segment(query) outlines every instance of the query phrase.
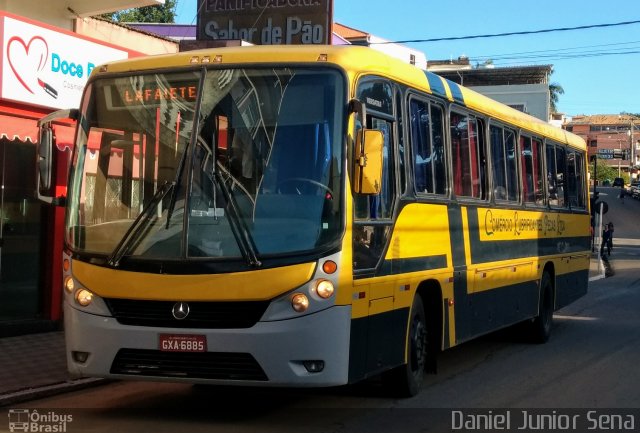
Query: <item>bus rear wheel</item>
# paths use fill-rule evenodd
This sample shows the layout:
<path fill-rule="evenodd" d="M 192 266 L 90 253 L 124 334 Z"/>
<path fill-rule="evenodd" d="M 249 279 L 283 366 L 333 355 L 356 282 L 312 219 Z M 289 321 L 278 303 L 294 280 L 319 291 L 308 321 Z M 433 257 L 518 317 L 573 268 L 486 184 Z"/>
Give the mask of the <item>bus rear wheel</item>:
<path fill-rule="evenodd" d="M 533 343 L 544 343 L 548 341 L 550 337 L 553 319 L 554 302 L 553 301 L 553 285 L 551 279 L 551 277 L 547 271 L 544 271 L 540 281 L 540 297 L 538 315 L 532 321 L 530 325 L 530 337 Z"/>
<path fill-rule="evenodd" d="M 409 330 L 407 363 L 384 373 L 382 377 L 384 386 L 393 394 L 399 397 L 408 397 L 415 396 L 419 391 L 424 378 L 425 368 L 427 361 L 428 352 L 427 327 L 423 302 L 420 296 L 416 294 L 411 309 L 411 319 L 409 322 Z"/>

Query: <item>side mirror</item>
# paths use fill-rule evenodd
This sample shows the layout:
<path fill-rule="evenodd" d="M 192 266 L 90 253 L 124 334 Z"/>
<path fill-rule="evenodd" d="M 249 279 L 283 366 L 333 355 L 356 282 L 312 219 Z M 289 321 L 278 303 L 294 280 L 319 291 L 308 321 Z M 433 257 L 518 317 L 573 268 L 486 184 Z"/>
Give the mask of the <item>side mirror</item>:
<path fill-rule="evenodd" d="M 383 149 L 384 141 L 383 131 L 367 129 L 360 129 L 357 134 L 356 139 L 356 154 L 354 160 L 354 189 L 356 193 L 377 195 L 381 192 L 382 182 Z"/>
<path fill-rule="evenodd" d="M 76 109 L 64 109 L 52 113 L 44 117 L 38 121 L 39 137 L 37 147 L 36 193 L 39 200 L 49 204 L 60 205 L 64 205 L 64 197 L 53 198 L 53 179 L 54 163 L 53 159 L 54 143 L 54 136 L 52 126 L 52 121 L 60 119 L 69 119 L 77 121 L 79 117 L 79 111 Z"/>
<path fill-rule="evenodd" d="M 47 196 L 50 193 L 52 177 L 52 160 L 53 138 L 53 133 L 50 124 L 45 124 L 40 127 L 39 133 L 38 148 L 37 175 L 37 185 L 39 199 L 42 193 Z"/>

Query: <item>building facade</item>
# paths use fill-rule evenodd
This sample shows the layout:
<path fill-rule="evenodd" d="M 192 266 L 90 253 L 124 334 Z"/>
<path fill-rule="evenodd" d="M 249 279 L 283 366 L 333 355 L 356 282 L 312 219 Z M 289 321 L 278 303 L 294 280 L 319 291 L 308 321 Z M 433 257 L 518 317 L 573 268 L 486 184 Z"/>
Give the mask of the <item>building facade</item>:
<path fill-rule="evenodd" d="M 472 89 L 486 96 L 547 122 L 551 121 L 550 104 L 549 77 L 552 71 L 551 65 L 522 66 L 512 67 L 493 67 L 493 65 L 484 65 L 472 68 L 467 57 L 461 57 L 456 60 L 446 61 L 437 60 L 428 62 L 428 70 L 456 83 Z"/>
<path fill-rule="evenodd" d="M 640 164 L 640 117 L 626 114 L 621 115 L 609 114 L 600 114 L 598 115 L 583 115 L 575 116 L 564 125 L 565 129 L 579 135 L 587 142 L 589 157 L 597 157 L 612 167 L 618 169 L 620 174 L 627 173 L 632 178 L 638 178 L 638 168 Z"/>
<path fill-rule="evenodd" d="M 48 330 L 58 326 L 61 318 L 61 297 L 62 293 L 61 260 L 64 212 L 62 208 L 43 204 L 36 199 L 36 143 L 38 139 L 37 120 L 59 108 L 78 108 L 84 86 L 92 68 L 104 62 L 148 54 L 177 52 L 178 43 L 88 16 L 118 9 L 118 2 L 114 0 L 99 2 L 76 2 L 25 0 L 19 2 L 6 0 L 0 2 L 0 189 L 0 336 Z M 73 147 L 75 124 L 69 122 L 53 125 L 58 149 L 55 182 L 57 195 L 65 195 L 67 160 Z M 156 1 L 143 0 L 126 3 L 133 6 L 156 5 Z M 66 4 L 77 5 L 77 10 Z"/>

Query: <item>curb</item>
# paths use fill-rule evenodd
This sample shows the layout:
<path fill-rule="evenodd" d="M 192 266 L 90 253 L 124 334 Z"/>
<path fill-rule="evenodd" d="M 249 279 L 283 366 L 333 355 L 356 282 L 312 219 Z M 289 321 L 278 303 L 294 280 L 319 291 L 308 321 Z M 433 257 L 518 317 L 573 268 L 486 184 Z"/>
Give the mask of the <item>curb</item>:
<path fill-rule="evenodd" d="M 26 389 L 8 393 L 0 396 L 0 407 L 6 406 L 52 396 L 64 393 L 101 385 L 109 382 L 109 380 L 100 378 L 86 378 L 82 379 L 72 380 L 66 382 Z"/>

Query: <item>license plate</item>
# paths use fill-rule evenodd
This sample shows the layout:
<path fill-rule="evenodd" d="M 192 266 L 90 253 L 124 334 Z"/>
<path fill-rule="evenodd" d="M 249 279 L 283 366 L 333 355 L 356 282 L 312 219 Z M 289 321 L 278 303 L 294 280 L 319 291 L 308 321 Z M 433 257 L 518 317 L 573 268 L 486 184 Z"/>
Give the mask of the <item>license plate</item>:
<path fill-rule="evenodd" d="M 159 350 L 171 352 L 207 352 L 206 337 L 202 335 L 166 334 L 160 334 L 159 339 Z"/>

